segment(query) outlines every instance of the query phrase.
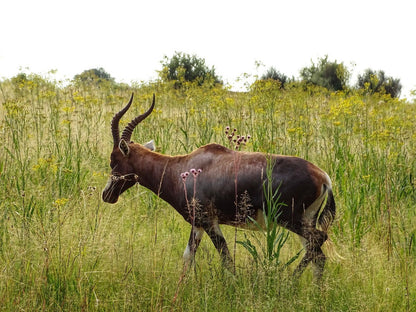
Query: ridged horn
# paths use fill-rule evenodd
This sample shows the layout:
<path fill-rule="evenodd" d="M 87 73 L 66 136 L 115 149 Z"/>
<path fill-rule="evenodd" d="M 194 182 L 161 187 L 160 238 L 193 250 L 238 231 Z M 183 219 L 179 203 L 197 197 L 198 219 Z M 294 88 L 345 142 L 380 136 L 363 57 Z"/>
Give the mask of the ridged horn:
<path fill-rule="evenodd" d="M 119 124 L 119 122 L 122 117 L 127 111 L 130 107 L 132 103 L 133 99 L 134 93 L 132 93 L 131 97 L 128 103 L 124 108 L 114 115 L 114 116 L 111 123 L 112 134 L 113 136 L 114 147 L 117 147 L 120 141 Z"/>
<path fill-rule="evenodd" d="M 133 131 L 136 126 L 147 117 L 150 115 L 154 108 L 155 104 L 155 94 L 153 94 L 153 99 L 152 104 L 148 110 L 143 114 L 138 116 L 131 121 L 125 128 L 122 133 L 121 139 L 125 140 L 128 144 L 130 141 L 130 139 Z"/>

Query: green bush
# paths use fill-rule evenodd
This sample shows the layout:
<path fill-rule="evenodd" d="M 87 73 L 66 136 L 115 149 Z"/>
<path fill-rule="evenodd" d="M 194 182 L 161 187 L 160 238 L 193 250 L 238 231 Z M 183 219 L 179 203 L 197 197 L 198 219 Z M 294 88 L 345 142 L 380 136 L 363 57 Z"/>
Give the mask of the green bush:
<path fill-rule="evenodd" d="M 380 70 L 379 71 L 375 71 L 371 69 L 367 69 L 363 74 L 358 76 L 357 88 L 360 89 L 366 90 L 372 94 L 375 93 L 381 93 L 390 94 L 391 97 L 396 98 L 400 96 L 402 86 L 399 79 L 394 79 L 396 78 L 386 76 L 384 71 Z"/>
<path fill-rule="evenodd" d="M 328 60 L 328 55 L 323 58 L 319 58 L 317 65 L 312 60 L 312 64 L 310 67 L 306 67 L 302 68 L 300 73 L 302 80 L 312 84 L 324 87 L 332 91 L 338 91 L 342 90 L 346 88 L 350 77 L 350 74 L 346 66 L 342 63 L 338 64 L 337 61 L 332 62 Z"/>
<path fill-rule="evenodd" d="M 197 57 L 196 55 L 191 55 L 180 52 L 176 52 L 171 58 L 165 57 L 161 62 L 163 67 L 160 75 L 163 81 L 173 81 L 176 87 L 182 86 L 183 82 L 196 82 L 199 86 L 205 83 L 218 84 L 222 84 L 222 82 L 215 72 L 215 68 L 213 67 L 209 68 L 205 63 L 205 59 Z"/>
<path fill-rule="evenodd" d="M 284 89 L 286 83 L 290 81 L 290 79 L 284 74 L 280 72 L 273 67 L 270 67 L 266 72 L 265 74 L 261 76 L 261 80 L 268 80 L 270 79 L 275 80 L 280 82 L 280 88 L 283 89 Z"/>
<path fill-rule="evenodd" d="M 83 83 L 89 83 L 100 84 L 104 82 L 115 83 L 115 79 L 108 73 L 102 68 L 92 68 L 94 69 L 85 70 L 80 74 L 74 76 L 74 80 Z"/>

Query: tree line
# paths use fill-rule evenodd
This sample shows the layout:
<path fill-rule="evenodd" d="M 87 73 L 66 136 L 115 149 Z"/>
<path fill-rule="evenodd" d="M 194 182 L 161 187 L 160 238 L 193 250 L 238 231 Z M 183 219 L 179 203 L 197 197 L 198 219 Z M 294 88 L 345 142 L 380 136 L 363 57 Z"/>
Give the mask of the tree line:
<path fill-rule="evenodd" d="M 345 64 L 330 60 L 326 56 L 318 59 L 315 63 L 312 61 L 310 66 L 300 69 L 300 79 L 289 77 L 274 67 L 268 68 L 264 74 L 257 79 L 260 80 L 272 80 L 276 81 L 280 84 L 280 88 L 284 89 L 290 85 L 301 83 L 315 85 L 325 88 L 330 91 L 335 91 L 361 89 L 370 94 L 379 93 L 388 94 L 393 98 L 399 97 L 401 92 L 402 86 L 399 79 L 387 76 L 383 70 L 366 69 L 363 73 L 359 74 L 355 85 L 349 85 L 351 73 Z M 197 56 L 188 54 L 181 52 L 177 52 L 171 57 L 165 56 L 161 62 L 162 68 L 158 73 L 161 81 L 172 82 L 175 88 L 181 88 L 185 82 L 191 82 L 201 86 L 202 84 L 223 85 L 222 79 L 216 72 L 215 67 L 206 65 L 205 59 Z M 115 79 L 107 72 L 102 68 L 95 68 L 86 70 L 79 74 L 74 76 L 74 82 L 100 84 L 105 83 L 116 84 Z M 17 80 L 26 78 L 25 74 L 20 74 L 11 79 Z"/>

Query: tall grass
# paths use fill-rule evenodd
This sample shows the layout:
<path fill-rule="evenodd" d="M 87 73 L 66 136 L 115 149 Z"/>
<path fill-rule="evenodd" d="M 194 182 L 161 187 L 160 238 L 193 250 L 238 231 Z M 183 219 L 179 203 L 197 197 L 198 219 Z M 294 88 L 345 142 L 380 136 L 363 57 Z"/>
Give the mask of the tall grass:
<path fill-rule="evenodd" d="M 233 93 L 224 89 L 186 85 L 181 91 L 159 82 L 132 86 L 90 85 L 71 84 L 62 88 L 57 82 L 31 74 L 27 80 L 0 82 L 0 309 L 5 311 L 24 310 L 55 310 L 222 311 L 318 311 L 413 311 L 416 307 L 416 212 L 415 208 L 416 196 L 416 113 L 414 105 L 384 96 L 355 93 L 332 93 L 313 87 L 293 87 L 283 91 L 272 82 L 257 82 L 247 93 Z M 188 240 L 190 227 L 171 207 L 144 188 L 136 186 L 122 196 L 118 205 L 108 205 L 101 201 L 100 194 L 109 174 L 109 157 L 112 146 L 110 124 L 111 116 L 122 107 L 133 89 L 136 95 L 135 103 L 121 123 L 121 127 L 133 117 L 147 108 L 153 92 L 157 94 L 155 111 L 133 134 L 133 141 L 144 142 L 154 138 L 160 152 L 181 155 L 209 142 L 227 143 L 223 134 L 224 126 L 232 125 L 253 137 L 244 149 L 301 156 L 315 163 L 328 172 L 332 179 L 338 211 L 330 236 L 344 260 L 328 262 L 321 287 L 314 286 L 310 269 L 295 283 L 290 277 L 296 261 L 285 271 L 273 274 L 273 268 L 257 267 L 248 251 L 237 244 L 235 277 L 223 270 L 217 252 L 208 238 L 204 238 L 198 251 L 195 270 L 189 272 L 177 289 L 182 272 L 182 254 Z M 287 262 L 302 248 L 295 235 L 290 235 L 279 254 L 281 261 Z M 222 227 L 229 245 L 249 234 L 239 230 L 235 239 L 234 228 Z"/>

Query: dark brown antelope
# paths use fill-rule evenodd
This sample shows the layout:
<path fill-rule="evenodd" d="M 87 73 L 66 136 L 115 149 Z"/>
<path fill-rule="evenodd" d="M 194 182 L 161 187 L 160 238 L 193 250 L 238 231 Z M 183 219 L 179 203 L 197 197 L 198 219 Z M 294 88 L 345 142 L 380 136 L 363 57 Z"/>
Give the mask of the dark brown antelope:
<path fill-rule="evenodd" d="M 192 262 L 204 231 L 208 234 L 226 266 L 232 268 L 232 260 L 225 240 L 218 225 L 225 224 L 244 228 L 253 218 L 261 225 L 265 200 L 265 185 L 271 185 L 274 194 L 278 193 L 281 210 L 275 219 L 276 223 L 299 235 L 305 249 L 305 254 L 295 271 L 295 275 L 300 275 L 309 263 L 313 264 L 315 276 L 319 278 L 322 274 L 326 258 L 321 249 L 322 244 L 328 239 L 327 231 L 335 216 L 335 205 L 329 176 L 322 170 L 306 160 L 296 157 L 237 151 L 217 144 L 209 144 L 201 147 L 189 154 L 180 156 L 167 156 L 154 151 L 154 145 L 152 141 L 144 145 L 135 143 L 130 140 L 133 131 L 138 124 L 151 114 L 155 104 L 155 96 L 149 109 L 143 114 L 136 117 L 125 127 L 120 138 L 119 121 L 132 104 L 133 94 L 127 105 L 113 117 L 111 125 L 114 145 L 111 155 L 111 176 L 102 194 L 103 201 L 115 204 L 122 193 L 137 183 L 149 189 L 176 209 L 192 227 L 189 241 L 184 254 L 185 263 Z M 244 214 L 240 213 L 236 203 L 243 196 L 249 201 Z M 197 182 L 183 173 L 188 172 L 192 167 L 195 180 L 198 173 L 195 169 L 201 169 Z M 266 171 L 271 162 L 271 179 L 266 177 Z"/>

